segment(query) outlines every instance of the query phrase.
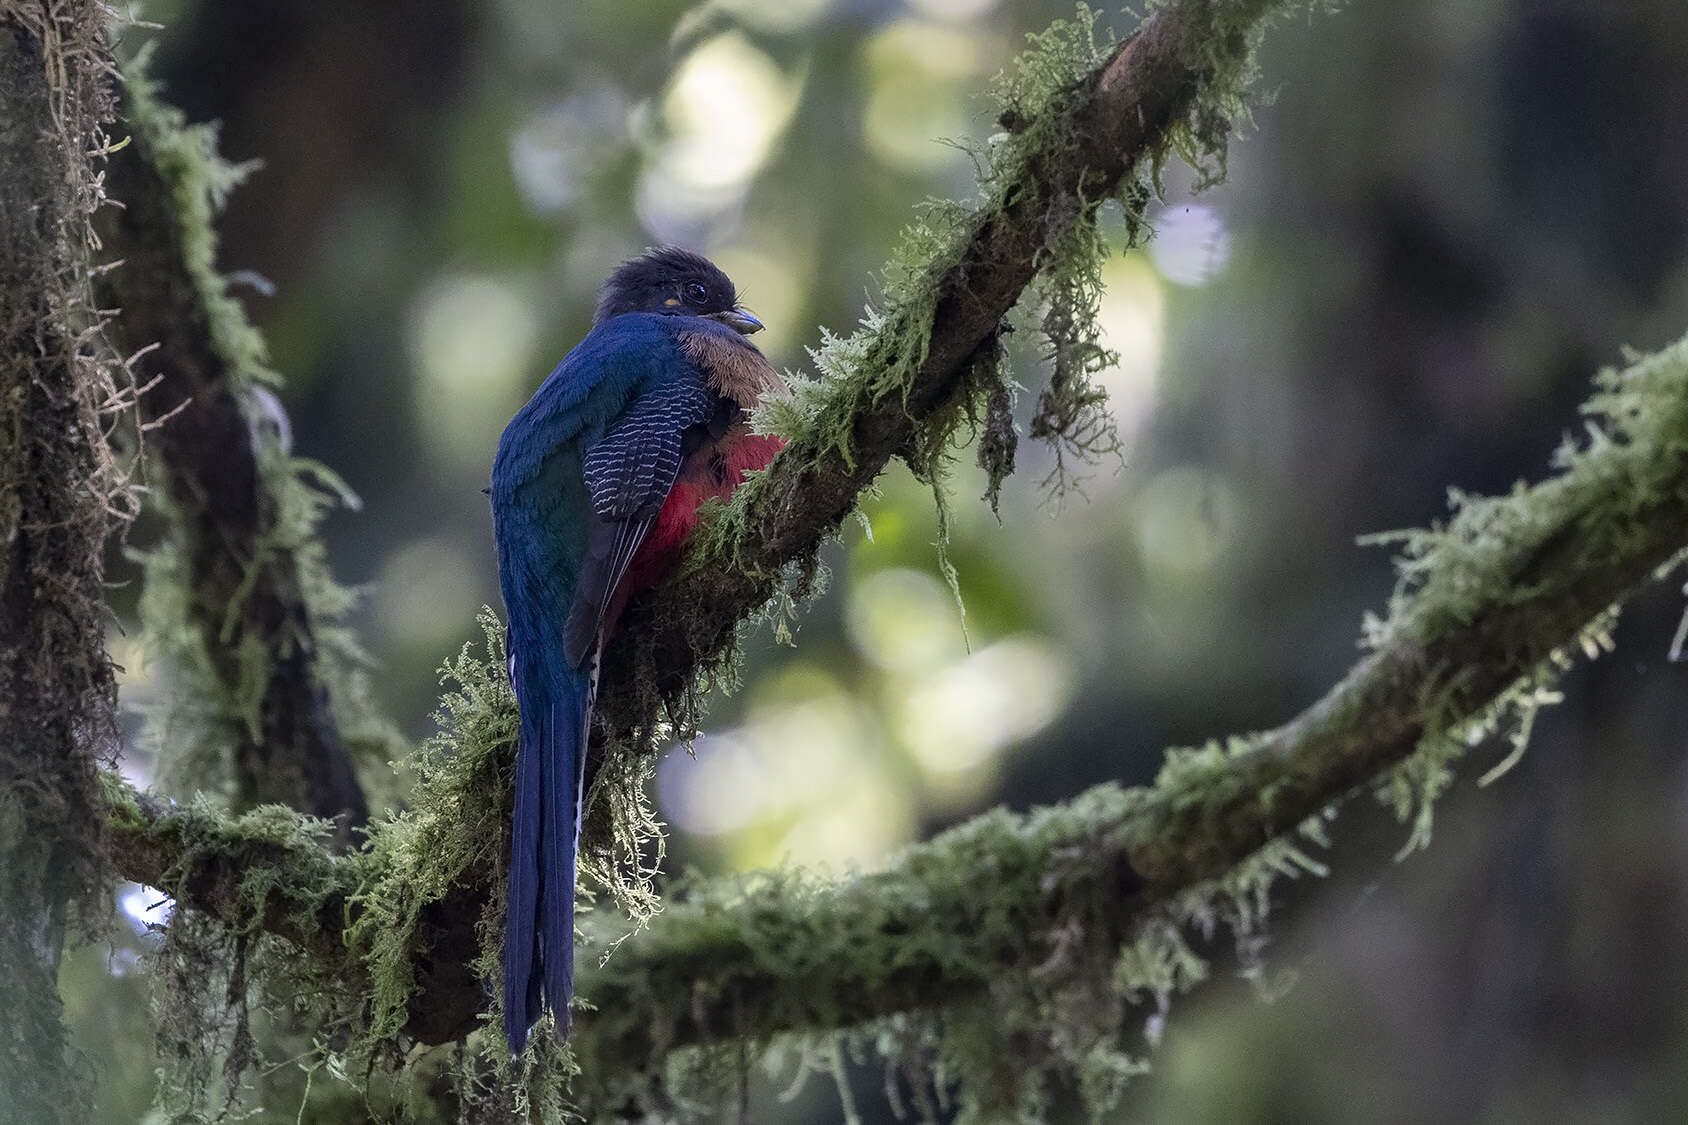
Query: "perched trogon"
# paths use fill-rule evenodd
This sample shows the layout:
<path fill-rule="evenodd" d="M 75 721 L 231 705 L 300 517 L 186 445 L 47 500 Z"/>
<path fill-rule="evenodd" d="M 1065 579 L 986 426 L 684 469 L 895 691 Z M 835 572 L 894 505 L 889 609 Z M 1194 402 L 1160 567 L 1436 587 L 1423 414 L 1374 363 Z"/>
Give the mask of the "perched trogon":
<path fill-rule="evenodd" d="M 705 499 L 730 496 L 748 470 L 766 467 L 782 444 L 777 438 L 751 434 L 747 413 L 763 394 L 783 388 L 782 380 L 747 336 L 763 326 L 739 305 L 732 281 L 706 258 L 676 248 L 661 248 L 621 264 L 603 285 L 591 332 L 568 353 L 502 433 L 490 487 L 502 593 L 507 611 L 509 671 L 520 714 L 514 793 L 504 954 L 504 1020 L 510 1052 L 520 1054 L 532 1025 L 547 1005 L 566 1034 L 573 978 L 574 902 L 585 767 L 599 655 L 630 595 L 660 577 L 675 561 Z"/>

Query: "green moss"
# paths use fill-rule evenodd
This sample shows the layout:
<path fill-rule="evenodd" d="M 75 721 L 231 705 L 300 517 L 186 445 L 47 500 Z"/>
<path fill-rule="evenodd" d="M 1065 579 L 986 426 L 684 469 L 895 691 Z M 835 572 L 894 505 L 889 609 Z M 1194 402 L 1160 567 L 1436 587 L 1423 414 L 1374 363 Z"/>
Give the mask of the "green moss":
<path fill-rule="evenodd" d="M 658 1075 L 630 1075 L 607 1054 L 629 1038 L 664 1042 L 692 1012 L 676 995 L 708 1000 L 736 992 L 735 970 L 757 973 L 755 1022 L 762 1023 L 772 1002 L 782 1022 L 818 1027 L 850 1022 L 850 999 L 907 987 L 908 978 L 985 983 L 981 999 L 928 1012 L 883 1018 L 859 1028 L 785 1036 L 769 1059 L 796 1087 L 813 1073 L 827 1073 L 834 1051 L 879 1060 L 887 1070 L 887 1089 L 934 1119 L 939 1105 L 957 1121 L 1042 1120 L 1059 1098 L 1076 1092 L 1094 1120 L 1110 1119 L 1129 1078 L 1141 1073 L 1173 999 L 1206 978 L 1210 968 L 1185 936 L 1192 931 L 1208 937 L 1221 925 L 1232 931 L 1248 966 L 1257 967 L 1270 887 L 1279 878 L 1324 871 L 1295 841 L 1278 841 L 1222 877 L 1148 911 L 1120 945 L 1108 923 L 1117 891 L 1097 876 L 1095 854 L 1120 828 L 1146 816 L 1161 792 L 1108 785 L 1025 817 L 994 811 L 903 853 L 884 872 L 828 885 L 789 871 L 701 885 L 676 895 L 660 923 L 582 982 L 588 997 L 608 991 L 616 1000 L 589 1024 L 585 1063 L 597 1105 L 618 1104 L 656 1089 L 694 1105 L 696 1120 L 720 1115 L 738 1095 L 723 1069 L 743 1063 L 718 1050 L 666 1062 Z M 769 980 L 779 981 L 777 997 L 763 993 Z"/>
<path fill-rule="evenodd" d="M 177 226 L 181 261 L 196 291 L 216 353 L 227 363 L 235 380 L 275 381 L 276 377 L 268 368 L 265 345 L 215 266 L 217 243 L 213 220 L 231 192 L 261 165 L 256 160 L 235 164 L 223 160 L 217 150 L 217 127 L 211 124 L 189 124 L 182 112 L 159 98 L 159 86 L 146 72 L 152 51 L 150 44 L 123 68 L 127 122 L 146 145 L 153 165 L 169 189 Z"/>
<path fill-rule="evenodd" d="M 518 723 L 514 697 L 503 669 L 502 625 L 486 610 L 480 620 L 486 634 L 486 658 L 476 658 L 468 646 L 442 669 L 442 683 L 449 685 L 436 716 L 441 732 L 424 744 L 409 763 L 415 779 L 410 808 L 372 824 L 368 852 L 373 877 L 352 900 L 358 914 L 347 941 L 368 966 L 372 983 L 371 1041 L 397 1038 L 414 984 L 411 957 L 415 930 L 423 906 L 446 896 L 471 870 L 494 875 L 488 911 L 501 917 L 507 811 Z"/>
<path fill-rule="evenodd" d="M 1157 1037 L 1171 1002 L 1211 972 L 1203 945 L 1228 932 L 1243 971 L 1264 993 L 1273 990 L 1261 956 L 1277 881 L 1326 872 L 1312 850 L 1326 848 L 1330 806 L 1213 878 L 1149 906 L 1121 939 L 1107 925 L 1118 891 L 1096 875 L 1095 856 L 1102 847 L 1135 851 L 1178 825 L 1200 825 L 1214 810 L 1253 803 L 1270 813 L 1299 763 L 1284 760 L 1282 778 L 1253 790 L 1262 753 L 1286 754 L 1358 727 L 1367 692 L 1338 688 L 1337 701 L 1299 729 L 1300 743 L 1281 747 L 1276 733 L 1234 738 L 1170 752 L 1152 788 L 1100 787 L 1061 807 L 1020 817 L 994 811 L 904 853 L 884 872 L 827 885 L 787 872 L 701 886 L 678 898 L 646 936 L 582 983 L 587 995 L 612 996 L 583 1050 L 673 1039 L 692 1012 L 670 999 L 689 988 L 697 1003 L 744 992 L 756 999 L 755 1025 L 822 1027 L 851 1021 L 853 997 L 907 993 L 910 979 L 969 983 L 983 998 L 829 1035 L 803 1032 L 784 1044 L 782 1055 L 798 1057 L 796 1083 L 842 1051 L 880 1058 L 897 1097 L 948 1109 L 959 1120 L 1043 1120 L 1059 1091 L 1076 1092 L 1095 1118 L 1105 1118 Z M 1603 371 L 1587 409 L 1589 438 L 1560 450 L 1551 479 L 1490 500 L 1455 495 L 1455 515 L 1447 526 L 1389 537 L 1407 545 L 1389 618 L 1365 623 L 1367 644 L 1395 652 L 1418 651 L 1464 634 L 1479 616 L 1576 591 L 1593 566 L 1648 546 L 1639 516 L 1681 510 L 1688 485 L 1688 339 L 1620 370 Z M 1538 708 L 1556 701 L 1555 682 L 1576 661 L 1611 649 L 1614 611 L 1595 605 L 1569 642 L 1547 646 L 1544 657 L 1496 695 L 1472 697 L 1469 677 L 1431 668 L 1417 722 L 1426 733 L 1416 753 L 1376 781 L 1376 790 L 1412 826 L 1405 852 L 1428 843 L 1433 806 L 1467 748 L 1503 734 L 1509 745 L 1501 769 L 1521 752 Z M 692 1077 L 705 1105 L 729 1064 L 719 1051 L 663 1066 L 661 1087 Z M 653 1078 L 620 1074 L 609 1101 Z M 615 1072 L 612 1061 L 588 1054 L 588 1076 Z M 1344 688 L 1379 673 L 1367 662 Z"/>
<path fill-rule="evenodd" d="M 700 885 L 675 894 L 661 921 L 582 982 L 583 993 L 616 998 L 588 1025 L 584 1063 L 598 1105 L 618 1104 L 653 1086 L 702 1105 L 700 1120 L 730 1104 L 737 1086 L 722 1082 L 731 1054 L 666 1063 L 658 1075 L 631 1075 L 615 1065 L 615 1052 L 628 1040 L 664 1042 L 691 1016 L 691 1004 L 736 994 L 739 972 L 757 974 L 749 1020 L 762 1025 L 772 1004 L 780 1021 L 813 1027 L 850 1023 L 853 999 L 907 988 L 909 979 L 984 983 L 981 999 L 828 1034 L 806 1033 L 783 1039 L 772 1060 L 797 1083 L 827 1069 L 834 1050 L 879 1060 L 886 1067 L 888 1087 L 918 1105 L 947 1105 L 960 1121 L 1040 1120 L 1062 1094 L 1077 1092 L 1095 1120 L 1108 1119 L 1129 1077 L 1140 1072 L 1172 999 L 1204 979 L 1209 967 L 1185 936 L 1226 926 L 1255 964 L 1271 884 L 1282 876 L 1323 871 L 1294 841 L 1277 842 L 1223 877 L 1152 909 L 1119 944 L 1109 922 L 1118 892 L 1097 869 L 1095 857 L 1120 828 L 1146 815 L 1159 792 L 1106 785 L 1065 804 L 1018 817 L 998 809 L 904 852 L 885 871 L 829 885 L 788 871 Z"/>
<path fill-rule="evenodd" d="M 239 873 L 237 883 L 223 891 L 229 922 L 215 922 L 208 915 L 177 910 L 150 960 L 157 983 L 153 1000 L 159 1068 L 158 1105 L 170 1122 L 210 1121 L 238 1111 L 248 1097 L 251 1076 L 265 1067 L 267 1057 L 291 1058 L 310 1046 L 254 1033 L 255 1022 L 308 1012 L 325 1035 L 349 1022 L 351 1002 L 327 966 L 265 931 L 276 924 L 277 903 L 285 903 L 285 922 L 305 933 L 317 929 L 322 911 L 351 885 L 354 860 L 332 855 L 327 846 L 334 825 L 304 817 L 282 806 L 264 806 L 234 818 L 205 798 L 148 824 L 128 787 L 111 777 L 104 779 L 108 813 L 116 823 L 161 836 L 176 861 L 158 880 L 160 890 L 181 898 L 206 869 Z"/>
<path fill-rule="evenodd" d="M 1596 376 L 1596 392 L 1583 407 L 1586 435 L 1581 442 L 1568 439 L 1553 456 L 1557 475 L 1531 488 L 1520 483 L 1502 497 L 1476 497 L 1451 489 L 1452 519 L 1433 528 L 1369 536 L 1361 542 L 1398 545 L 1398 580 L 1386 617 L 1366 620 L 1364 642 L 1374 650 L 1424 644 L 1459 631 L 1483 609 L 1574 592 L 1584 566 L 1625 550 L 1635 514 L 1682 495 L 1681 463 L 1688 457 L 1688 342 L 1688 338 L 1649 356 L 1628 355 L 1629 367 L 1604 369 Z M 1554 685 L 1579 653 L 1589 659 L 1611 649 L 1616 606 L 1594 615 L 1571 645 L 1558 647 L 1473 716 L 1451 721 L 1470 712 L 1463 682 L 1455 677 L 1424 703 L 1426 738 L 1416 754 L 1377 783 L 1378 796 L 1412 826 L 1402 854 L 1428 844 L 1434 800 L 1453 779 L 1453 766 L 1470 748 L 1499 735 L 1509 744 L 1509 753 L 1484 776 L 1488 782 L 1521 758 L 1539 708 L 1559 700 Z"/>
<path fill-rule="evenodd" d="M 144 828 L 146 821 L 134 792 L 117 774 L 102 770 L 98 776 L 102 803 L 101 812 L 106 823 L 115 829 L 132 831 Z"/>

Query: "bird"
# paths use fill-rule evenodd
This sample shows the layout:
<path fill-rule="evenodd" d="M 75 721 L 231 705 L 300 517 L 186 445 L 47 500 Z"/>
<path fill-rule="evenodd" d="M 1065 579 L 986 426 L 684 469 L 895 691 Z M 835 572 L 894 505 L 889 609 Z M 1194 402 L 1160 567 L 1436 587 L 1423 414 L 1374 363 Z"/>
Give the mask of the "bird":
<path fill-rule="evenodd" d="M 519 711 L 503 964 L 504 1031 L 512 1057 L 522 1054 L 532 1027 L 548 1007 L 560 1036 L 568 1036 L 573 985 L 574 905 L 585 768 L 600 656 L 630 597 L 671 571 L 706 499 L 730 497 L 749 471 L 766 467 L 784 444 L 777 436 L 752 433 L 749 413 L 764 395 L 783 393 L 785 382 L 748 337 L 764 325 L 741 305 L 732 280 L 709 259 L 678 247 L 657 247 L 618 265 L 601 288 L 591 330 L 560 362 L 502 432 L 492 467 L 490 493 L 501 590 L 506 610 L 508 671 Z"/>

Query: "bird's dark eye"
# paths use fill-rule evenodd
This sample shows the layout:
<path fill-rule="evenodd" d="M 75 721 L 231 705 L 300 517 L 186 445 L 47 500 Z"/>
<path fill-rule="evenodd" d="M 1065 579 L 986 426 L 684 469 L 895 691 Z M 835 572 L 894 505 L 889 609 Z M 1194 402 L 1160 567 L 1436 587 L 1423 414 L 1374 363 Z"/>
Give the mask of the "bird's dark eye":
<path fill-rule="evenodd" d="M 702 283 L 693 282 L 687 284 L 684 289 L 684 293 L 689 302 L 702 305 L 707 296 L 707 289 Z"/>

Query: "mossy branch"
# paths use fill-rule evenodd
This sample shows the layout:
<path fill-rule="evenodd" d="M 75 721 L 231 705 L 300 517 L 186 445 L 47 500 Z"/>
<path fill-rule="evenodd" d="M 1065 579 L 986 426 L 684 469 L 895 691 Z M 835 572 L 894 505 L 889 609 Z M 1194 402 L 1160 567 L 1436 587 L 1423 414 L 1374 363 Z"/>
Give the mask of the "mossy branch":
<path fill-rule="evenodd" d="M 576 1046 L 588 1076 L 643 1070 L 677 1046 L 801 1029 L 851 1026 L 879 1016 L 986 996 L 1008 975 L 1035 965 L 1046 981 L 1095 967 L 1083 950 L 1129 948 L 1149 928 L 1202 915 L 1216 896 L 1261 894 L 1273 873 L 1312 867 L 1293 842 L 1298 827 L 1314 838 L 1328 808 L 1369 783 L 1393 800 L 1405 783 L 1420 800 L 1433 796 L 1450 763 L 1476 736 L 1530 710 L 1575 651 L 1603 645 L 1614 607 L 1688 550 L 1688 345 L 1688 340 L 1599 377 L 1600 390 L 1585 408 L 1591 443 L 1561 450 L 1555 477 L 1491 500 L 1460 496 L 1449 526 L 1406 536 L 1401 585 L 1387 618 L 1368 627 L 1370 653 L 1316 704 L 1277 730 L 1169 753 L 1160 778 L 1150 789 L 1097 788 L 1071 802 L 1022 817 L 996 811 L 905 852 L 884 872 L 820 886 L 795 875 L 768 875 L 710 885 L 671 904 L 600 967 L 583 967 L 580 991 L 595 1009 L 578 1017 Z M 183 858 L 169 842 L 191 834 L 209 890 L 202 901 L 189 881 L 187 902 L 245 926 L 255 915 L 230 911 L 224 879 L 240 880 L 246 839 L 175 826 L 190 813 L 158 811 L 123 800 L 117 830 L 139 834 L 119 859 L 126 876 L 155 883 Z M 416 996 L 435 1026 L 467 1026 L 483 1000 L 477 987 Z M 269 902 L 265 919 L 320 912 L 327 886 L 358 876 L 349 864 L 317 881 L 309 902 Z M 319 913 L 324 930 L 307 936 L 318 948 L 334 947 L 340 920 Z M 480 917 L 472 889 L 459 907 L 465 927 Z"/>
<path fill-rule="evenodd" d="M 1191 751 L 1173 750 L 1152 789 L 1098 788 L 1070 804 L 1019 817 L 994 812 L 904 853 L 887 871 L 820 888 L 777 876 L 718 886 L 667 907 L 639 937 L 582 978 L 581 989 L 598 1011 L 580 1021 L 579 1052 L 620 1068 L 651 1060 L 676 1045 L 792 1029 L 845 1026 L 893 1012 L 983 996 L 1010 967 L 1056 966 L 1074 932 L 1112 948 L 1129 941 L 1170 904 L 1209 894 L 1267 848 L 1267 870 L 1292 864 L 1293 850 L 1270 854 L 1303 825 L 1315 836 L 1326 809 L 1370 782 L 1393 801 L 1403 780 L 1419 786 L 1418 799 L 1433 797 L 1452 759 L 1476 738 L 1528 713 L 1573 654 L 1606 646 L 1614 607 L 1688 551 L 1688 344 L 1688 340 L 1599 377 L 1600 390 L 1584 409 L 1593 442 L 1560 450 L 1558 476 L 1499 498 L 1456 497 L 1457 512 L 1448 527 L 1405 536 L 1401 583 L 1389 616 L 1367 630 L 1372 651 L 1318 702 L 1280 728 Z M 1408 800 L 1400 811 L 1411 818 L 1429 812 Z"/>
<path fill-rule="evenodd" d="M 684 573 L 637 606 L 605 676 L 604 712 L 613 728 L 637 731 L 648 746 L 660 703 L 682 699 L 700 667 L 720 658 L 736 624 L 768 600 L 789 564 L 806 565 L 894 454 L 930 476 L 960 418 L 977 412 L 995 389 L 987 378 L 1002 320 L 1040 271 L 1067 269 L 1061 248 L 1095 241 L 1068 237 L 1128 184 L 1134 215 L 1142 206 L 1141 179 L 1173 150 L 1195 156 L 1223 145 L 1225 130 L 1212 126 L 1217 114 L 1240 109 L 1266 18 L 1301 6 L 1288 0 L 1179 0 L 1156 11 L 1126 42 L 1106 50 L 1094 46 L 1089 15 L 1040 36 L 1018 71 L 1002 81 L 1005 133 L 993 143 L 984 201 L 973 212 L 930 210 L 918 225 L 905 261 L 886 278 L 885 309 L 836 350 L 860 361 L 821 367 L 830 377 L 809 397 L 807 424 L 781 428 L 791 442 L 773 469 L 742 489 L 740 498 L 714 522 Z M 151 332 L 129 327 L 132 338 L 166 341 L 155 363 L 193 395 L 187 409 L 204 412 L 215 438 L 166 455 L 190 521 L 211 518 L 208 486 L 253 481 L 245 470 L 202 481 L 201 470 L 227 456 L 247 461 L 239 376 L 253 361 L 249 340 L 232 331 L 221 281 L 211 272 L 205 157 L 179 151 L 188 142 L 138 83 L 129 93 L 144 159 L 133 161 L 125 275 L 158 283 L 123 303 L 138 318 L 157 317 Z M 232 555 L 222 547 L 230 536 L 199 536 L 212 572 L 225 578 L 251 571 L 249 522 L 236 522 Z M 158 144 L 173 135 L 174 182 L 160 172 Z M 175 205 L 178 214 L 149 215 L 149 201 Z M 471 885 L 485 886 L 489 871 L 461 872 Z M 262 605 L 253 588 L 240 587 L 247 608 Z M 251 490 L 232 498 L 250 516 Z M 427 997 L 410 1005 L 413 1019 L 427 1011 Z M 176 406 L 179 392 L 156 402 L 160 411 Z M 218 614 L 202 609 L 195 617 L 208 625 Z M 459 1000 L 478 1006 L 478 987 Z"/>
<path fill-rule="evenodd" d="M 169 541 L 147 554 L 149 599 L 175 595 L 165 632 L 192 631 L 174 645 L 178 676 L 188 677 L 211 718 L 218 751 L 233 767 L 233 797 L 238 807 L 284 802 L 317 816 L 363 825 L 369 814 L 320 666 L 322 624 L 309 596 L 321 544 L 290 532 L 291 507 L 309 504 L 284 446 L 285 419 L 273 394 L 264 388 L 263 344 L 215 267 L 214 210 L 246 170 L 220 161 L 209 126 L 187 126 L 179 112 L 163 103 L 137 63 L 128 66 L 120 109 L 133 141 L 109 162 L 108 188 L 124 205 L 107 213 L 103 236 L 114 267 L 100 274 L 101 304 L 122 310 L 112 329 L 129 351 L 146 392 L 139 402 L 152 432 L 152 473 L 164 487 L 156 499 L 170 525 Z M 227 771 L 188 760 L 195 784 L 211 788 Z"/>
<path fill-rule="evenodd" d="M 690 711 L 683 698 L 699 671 L 718 666 L 740 623 L 770 601 L 793 566 L 804 572 L 893 456 L 903 456 L 922 476 L 931 474 L 961 414 L 987 418 L 991 386 L 971 376 L 993 352 L 1004 320 L 1039 273 L 1052 266 L 1069 231 L 1092 221 L 1098 204 L 1128 194 L 1128 218 L 1138 222 L 1148 192 L 1125 190 L 1172 153 L 1221 161 L 1231 115 L 1244 113 L 1244 93 L 1253 76 L 1255 51 L 1267 20 L 1304 5 L 1277 0 L 1178 0 L 1162 5 L 1093 69 L 1055 87 L 1023 96 L 1011 78 L 1003 88 L 1005 134 L 992 153 L 985 205 L 960 215 L 928 214 L 915 250 L 924 254 L 887 280 L 885 306 L 851 339 L 834 341 L 848 371 L 816 388 L 807 426 L 780 429 L 789 444 L 766 474 L 744 487 L 708 534 L 697 537 L 682 572 L 635 601 L 606 658 L 598 711 L 616 731 L 646 746 L 659 702 L 686 728 Z M 1053 30 L 1039 46 L 1047 56 L 1065 48 Z"/>
<path fill-rule="evenodd" d="M 181 806 L 151 794 L 138 792 L 111 773 L 102 776 L 107 839 L 115 868 L 125 876 L 153 887 L 165 888 L 181 902 L 239 932 L 265 931 L 283 938 L 320 961 L 325 969 L 355 983 L 361 976 L 341 942 L 346 902 L 360 879 L 356 857 L 337 855 L 328 846 L 333 824 L 305 817 L 285 806 L 262 806 L 233 818 L 208 805 Z"/>

